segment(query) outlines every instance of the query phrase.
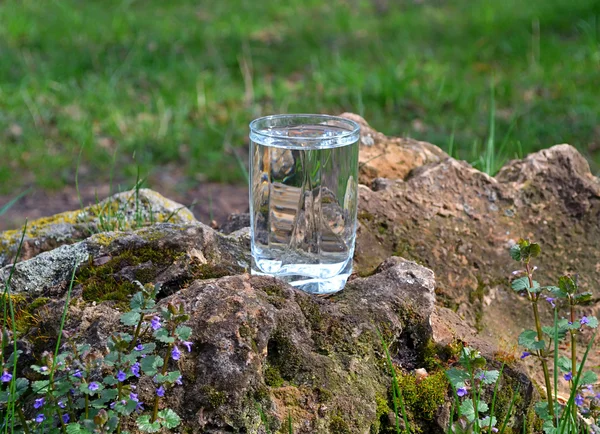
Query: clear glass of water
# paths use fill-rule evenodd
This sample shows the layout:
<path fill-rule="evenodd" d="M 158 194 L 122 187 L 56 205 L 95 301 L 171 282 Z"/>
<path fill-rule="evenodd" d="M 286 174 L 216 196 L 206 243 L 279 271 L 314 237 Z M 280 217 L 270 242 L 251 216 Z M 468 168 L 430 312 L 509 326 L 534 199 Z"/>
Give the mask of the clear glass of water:
<path fill-rule="evenodd" d="M 323 115 L 274 115 L 257 119 L 250 123 L 250 196 L 252 273 L 278 277 L 307 292 L 323 295 L 342 290 L 351 272 L 356 234 L 359 136 L 359 124 L 345 118 Z"/>

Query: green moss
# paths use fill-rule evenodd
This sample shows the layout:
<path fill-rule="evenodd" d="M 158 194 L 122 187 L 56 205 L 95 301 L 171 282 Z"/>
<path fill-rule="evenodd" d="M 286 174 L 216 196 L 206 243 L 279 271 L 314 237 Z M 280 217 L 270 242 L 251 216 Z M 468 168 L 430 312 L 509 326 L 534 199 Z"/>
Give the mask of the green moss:
<path fill-rule="evenodd" d="M 195 279 L 199 279 L 203 280 L 208 279 L 219 278 L 227 276 L 232 274 L 232 270 L 225 266 L 214 264 L 203 264 L 194 266 L 192 270 L 192 277 Z"/>
<path fill-rule="evenodd" d="M 430 338 L 420 349 L 422 366 L 428 371 L 432 371 L 446 368 L 449 360 L 458 357 L 462 347 L 456 343 L 444 346 L 436 343 Z"/>
<path fill-rule="evenodd" d="M 329 430 L 331 434 L 351 434 L 352 432 L 349 427 L 346 421 L 339 415 L 335 415 L 331 417 L 329 425 Z"/>
<path fill-rule="evenodd" d="M 277 369 L 284 380 L 289 381 L 293 381 L 296 376 L 299 372 L 301 367 L 301 361 L 297 349 L 283 331 L 277 331 L 271 338 L 267 345 L 267 358 L 269 365 Z"/>
<path fill-rule="evenodd" d="M 50 298 L 46 297 L 39 297 L 35 299 L 29 304 L 28 310 L 31 312 L 34 312 L 40 308 L 41 307 L 47 305 L 50 300 Z"/>
<path fill-rule="evenodd" d="M 377 229 L 378 229 L 378 233 L 382 235 L 386 233 L 389 227 L 387 222 L 381 222 L 380 224 L 379 222 Z"/>
<path fill-rule="evenodd" d="M 318 402 L 323 403 L 330 402 L 333 398 L 333 394 L 328 390 L 324 388 L 320 387 L 316 387 L 314 390 L 317 394 L 317 396 Z"/>
<path fill-rule="evenodd" d="M 134 283 L 117 274 L 123 269 L 148 263 L 149 264 L 135 270 L 134 277 L 142 283 L 149 283 L 154 279 L 161 269 L 170 265 L 184 254 L 173 249 L 158 249 L 148 245 L 140 248 L 124 250 L 104 264 L 96 267 L 91 260 L 78 271 L 76 278 L 83 288 L 82 296 L 85 301 L 94 302 L 114 301 L 119 308 L 128 309 L 129 299 L 140 288 Z"/>
<path fill-rule="evenodd" d="M 281 374 L 277 368 L 270 365 L 266 367 L 264 374 L 265 383 L 271 387 L 280 387 L 284 385 L 284 380 L 281 375 Z"/>
<path fill-rule="evenodd" d="M 226 395 L 225 393 L 214 388 L 206 385 L 201 388 L 202 393 L 206 395 L 207 400 L 212 408 L 216 409 L 222 405 L 226 402 Z"/>
<path fill-rule="evenodd" d="M 430 375 L 419 381 L 414 375 L 400 372 L 397 375 L 399 387 L 402 393 L 405 405 L 413 416 L 425 421 L 432 421 L 438 409 L 445 401 L 449 385 L 444 371 L 440 371 Z"/>
<path fill-rule="evenodd" d="M 379 434 L 383 425 L 384 427 L 388 422 L 388 414 L 391 410 L 385 397 L 380 395 L 376 395 L 376 413 L 375 422 L 371 425 L 370 430 L 370 434 Z"/>
<path fill-rule="evenodd" d="M 360 211 L 358 214 L 358 219 L 363 221 L 370 222 L 374 220 L 375 218 L 375 216 L 373 214 L 366 211 Z"/>

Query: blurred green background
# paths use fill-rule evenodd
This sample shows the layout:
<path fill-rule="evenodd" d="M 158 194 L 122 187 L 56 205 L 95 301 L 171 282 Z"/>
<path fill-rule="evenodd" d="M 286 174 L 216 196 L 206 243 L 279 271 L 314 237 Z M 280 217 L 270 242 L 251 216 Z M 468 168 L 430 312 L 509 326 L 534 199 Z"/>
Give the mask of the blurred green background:
<path fill-rule="evenodd" d="M 144 173 L 159 173 L 166 165 L 181 178 L 181 185 L 194 185 L 205 180 L 243 183 L 248 121 L 261 115 L 286 112 L 359 113 L 386 135 L 410 136 L 433 143 L 493 174 L 505 161 L 557 143 L 573 143 L 588 157 L 596 174 L 600 168 L 600 2 L 596 0 L 423 0 L 419 1 L 367 0 L 326 1 L 318 0 L 138 0 L 2 0 L 0 6 L 0 189 L 5 195 L 28 186 L 54 190 L 73 183 L 80 148 L 82 169 L 80 177 L 89 183 L 106 184 L 113 166 L 116 179 L 134 179 L 138 165 Z"/>

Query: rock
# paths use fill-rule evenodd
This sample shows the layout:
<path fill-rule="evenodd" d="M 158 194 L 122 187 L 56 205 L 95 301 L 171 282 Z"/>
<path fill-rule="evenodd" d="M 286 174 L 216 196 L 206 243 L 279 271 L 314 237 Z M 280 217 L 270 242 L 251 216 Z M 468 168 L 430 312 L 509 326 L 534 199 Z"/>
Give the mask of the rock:
<path fill-rule="evenodd" d="M 147 189 L 139 189 L 136 197 L 136 190 L 119 193 L 108 198 L 95 205 L 89 206 L 80 210 L 65 212 L 50 217 L 38 219 L 28 223 L 25 235 L 20 259 L 29 259 L 42 252 L 50 250 L 62 245 L 86 238 L 95 233 L 116 230 L 126 230 L 143 225 L 139 222 L 160 222 L 183 223 L 196 221 L 192 213 L 185 207 L 164 197 L 155 191 Z M 7 231 L 0 234 L 0 267 L 12 263 L 23 232 L 23 228 Z"/>
<path fill-rule="evenodd" d="M 291 415 L 295 433 L 375 433 L 395 423 L 389 400 L 391 383 L 380 336 L 387 341 L 401 382 L 407 389 L 407 404 L 411 423 L 432 434 L 444 432 L 444 417 L 453 398 L 439 364 L 451 363 L 455 356 L 456 340 L 436 341 L 432 326 L 435 303 L 433 271 L 396 256 L 383 262 L 372 276 L 352 279 L 343 291 L 329 298 L 319 298 L 304 293 L 275 278 L 244 274 L 249 259 L 242 230 L 235 236 L 225 236 L 200 223 L 179 225 L 163 223 L 129 232 L 96 234 L 78 243 L 63 246 L 19 263 L 11 283 L 12 291 L 31 297 L 51 297 L 43 312 L 24 334 L 22 347 L 52 350 L 52 342 L 40 341 L 37 336 L 57 335 L 67 285 L 77 258 L 89 254 L 77 271 L 65 330 L 69 336 L 76 336 L 100 350 L 106 347 L 107 339 L 120 329 L 118 317 L 137 287 L 136 281 L 163 285 L 159 306 L 183 304 L 192 317 L 187 323 L 192 329 L 193 351 L 178 364 L 185 385 L 169 391 L 165 402 L 183 418 L 183 430 L 209 433 L 238 432 L 263 433 L 258 405 L 268 418 L 271 432 L 282 429 Z M 149 402 L 155 388 L 143 378 L 136 389 L 141 400 Z M 518 370 L 509 372 L 506 383 L 510 388 L 522 373 Z M 533 404 L 532 396 L 522 395 L 524 413 Z M 416 378 L 415 370 L 427 372 L 427 378 Z M 527 390 L 534 389 L 525 376 L 523 382 Z M 23 356 L 34 361 L 33 349 Z M 509 397 L 512 390 L 501 388 Z M 427 390 L 425 397 L 417 390 Z"/>
<path fill-rule="evenodd" d="M 200 275 L 205 276 L 223 276 L 245 271 L 249 266 L 248 252 L 243 243 L 234 238 L 221 235 L 202 223 L 197 222 L 192 224 L 181 224 L 161 223 L 140 229 L 132 233 L 122 232 L 109 232 L 97 234 L 77 243 L 62 246 L 16 264 L 13 271 L 12 264 L 0 269 L 0 287 L 10 280 L 11 292 L 56 292 L 57 288 L 65 289 L 70 280 L 73 269 L 77 265 L 93 269 L 100 267 L 111 269 L 125 264 L 131 268 L 126 275 L 119 275 L 117 285 L 123 286 L 125 281 L 132 283 L 137 279 L 143 284 L 152 281 L 176 290 L 183 280 L 192 280 Z M 109 288 L 99 287 L 98 291 Z M 97 286 L 106 282 L 96 282 Z"/>
<path fill-rule="evenodd" d="M 429 143 L 407 138 L 389 137 L 372 129 L 362 117 L 352 113 L 345 113 L 341 115 L 358 123 L 361 127 L 361 132 L 359 162 L 359 182 L 369 186 L 374 178 L 405 179 L 413 169 L 427 164 L 440 162 L 449 157 L 446 153 L 436 146 Z"/>
<path fill-rule="evenodd" d="M 541 244 L 543 252 L 538 261 L 537 280 L 544 284 L 553 284 L 558 276 L 566 272 L 579 272 L 581 285 L 591 290 L 600 279 L 600 181 L 592 175 L 584 158 L 572 146 L 560 145 L 532 155 L 523 160 L 511 162 L 494 178 L 478 171 L 466 163 L 450 159 L 414 170 L 408 180 L 389 184 L 385 189 L 374 191 L 366 187 L 360 188 L 359 225 L 355 263 L 358 274 L 369 274 L 383 260 L 391 255 L 400 255 L 431 268 L 438 275 L 437 297 L 440 304 L 453 310 L 484 335 L 494 337 L 496 341 L 512 341 L 530 321 L 530 306 L 510 289 L 509 278 L 516 265 L 508 255 L 508 248 L 521 237 L 532 238 Z M 590 313 L 598 309 L 592 306 Z"/>

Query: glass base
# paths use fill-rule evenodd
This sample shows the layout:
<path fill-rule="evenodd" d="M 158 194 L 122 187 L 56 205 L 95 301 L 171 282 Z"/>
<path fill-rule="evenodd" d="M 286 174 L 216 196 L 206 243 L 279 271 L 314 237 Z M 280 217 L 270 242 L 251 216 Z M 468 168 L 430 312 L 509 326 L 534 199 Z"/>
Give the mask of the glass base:
<path fill-rule="evenodd" d="M 253 269 L 251 271 L 251 275 L 260 275 L 276 277 L 305 292 L 316 295 L 329 295 L 340 291 L 343 289 L 350 274 L 341 274 L 328 278 L 317 278 L 309 276 L 299 275 L 285 275 L 269 274 Z"/>

